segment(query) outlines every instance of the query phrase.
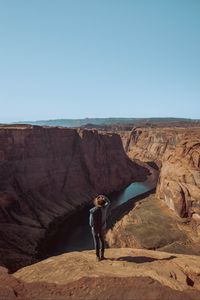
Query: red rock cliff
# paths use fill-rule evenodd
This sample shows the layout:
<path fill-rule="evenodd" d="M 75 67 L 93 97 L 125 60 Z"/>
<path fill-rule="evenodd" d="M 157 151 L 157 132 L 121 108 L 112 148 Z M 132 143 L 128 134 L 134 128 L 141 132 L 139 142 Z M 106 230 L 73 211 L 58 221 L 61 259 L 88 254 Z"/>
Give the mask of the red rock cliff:
<path fill-rule="evenodd" d="M 127 139 L 126 133 L 123 138 L 123 145 L 129 157 L 147 162 L 155 162 L 161 167 L 161 171 L 157 191 L 157 196 L 165 201 L 168 206 L 181 216 L 191 216 L 200 222 L 200 127 L 186 128 L 144 128 L 134 128 Z"/>
<path fill-rule="evenodd" d="M 100 134 L 96 131 L 79 130 L 60 128 L 49 128 L 25 126 L 10 127 L 0 127 L 0 251 L 1 263 L 13 269 L 33 262 L 38 241 L 44 237 L 45 232 L 49 225 L 55 218 L 69 215 L 79 207 L 88 203 L 99 193 L 109 193 L 125 186 L 135 179 L 143 180 L 146 170 L 128 159 L 123 149 L 119 135 L 113 134 Z"/>
<path fill-rule="evenodd" d="M 185 135 L 181 142 L 176 145 L 175 150 L 167 152 L 163 159 L 163 163 L 160 176 L 160 180 L 157 189 L 157 196 L 165 201 L 167 205 L 182 217 L 192 216 L 195 219 L 200 222 L 200 139 L 199 134 L 193 134 L 191 135 Z"/>
<path fill-rule="evenodd" d="M 163 156 L 166 151 L 175 149 L 176 144 L 181 141 L 185 133 L 185 128 L 150 128 L 152 127 L 145 128 L 139 127 L 141 128 L 133 128 L 132 132 L 131 132 L 129 137 L 126 141 L 125 149 L 129 157 L 138 159 L 146 162 L 151 161 L 157 162 L 162 161 Z"/>

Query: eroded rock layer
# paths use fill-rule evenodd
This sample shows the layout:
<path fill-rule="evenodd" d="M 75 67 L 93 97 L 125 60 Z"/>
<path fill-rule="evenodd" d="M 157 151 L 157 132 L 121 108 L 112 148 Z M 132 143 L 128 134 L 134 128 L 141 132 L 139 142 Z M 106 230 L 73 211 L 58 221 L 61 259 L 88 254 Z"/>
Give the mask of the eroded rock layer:
<path fill-rule="evenodd" d="M 50 223 L 57 218 L 69 215 L 79 207 L 89 203 L 93 197 L 100 193 L 108 193 L 122 188 L 134 180 L 145 180 L 148 173 L 146 169 L 129 160 L 124 151 L 119 135 L 113 134 L 100 134 L 96 131 L 91 131 L 76 129 L 32 127 L 32 126 L 17 126 L 0 127 L 0 243 L 0 262 L 13 270 L 20 267 L 31 263 L 35 260 L 36 248 L 39 240 L 43 238 Z"/>
<path fill-rule="evenodd" d="M 183 217 L 192 216 L 195 220 L 200 222 L 200 127 L 194 128 L 144 128 L 134 128 L 127 139 L 127 132 L 122 137 L 124 147 L 128 155 L 132 159 L 138 159 L 147 162 L 151 165 L 155 164 L 160 167 L 161 171 L 157 192 L 157 197 L 163 199 L 169 207 L 175 211 L 178 215 Z"/>
<path fill-rule="evenodd" d="M 172 209 L 179 215 L 183 217 L 193 216 L 196 220 L 200 222 L 200 135 L 198 136 L 185 136 L 180 143 L 177 144 L 174 151 L 168 151 L 164 157 L 161 170 L 160 179 L 157 189 L 157 196 L 165 201 L 168 206 Z"/>
<path fill-rule="evenodd" d="M 141 127 L 136 127 L 131 131 L 129 138 L 127 140 L 125 148 L 130 158 L 138 158 L 139 160 L 151 162 L 152 161 L 157 162 L 162 161 L 163 156 L 167 151 L 175 149 L 176 144 L 181 141 L 185 133 L 186 128 L 155 128 L 147 127 L 149 128 Z"/>

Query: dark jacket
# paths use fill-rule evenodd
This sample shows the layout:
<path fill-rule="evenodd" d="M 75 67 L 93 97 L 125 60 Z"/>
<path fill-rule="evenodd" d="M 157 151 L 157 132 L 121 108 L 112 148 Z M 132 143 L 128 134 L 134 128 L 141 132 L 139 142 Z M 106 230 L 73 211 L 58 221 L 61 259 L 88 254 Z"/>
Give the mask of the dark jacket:
<path fill-rule="evenodd" d="M 102 214 L 101 207 L 93 207 L 90 211 L 90 215 L 89 222 L 91 227 L 95 229 L 93 230 L 96 232 L 101 232 L 102 228 Z"/>
<path fill-rule="evenodd" d="M 106 204 L 101 207 L 96 207 L 96 206 L 91 209 L 90 210 L 89 222 L 90 226 L 94 228 L 95 231 L 100 231 L 106 229 L 106 220 L 107 210 L 110 204 L 110 202 L 108 198 L 106 198 Z"/>

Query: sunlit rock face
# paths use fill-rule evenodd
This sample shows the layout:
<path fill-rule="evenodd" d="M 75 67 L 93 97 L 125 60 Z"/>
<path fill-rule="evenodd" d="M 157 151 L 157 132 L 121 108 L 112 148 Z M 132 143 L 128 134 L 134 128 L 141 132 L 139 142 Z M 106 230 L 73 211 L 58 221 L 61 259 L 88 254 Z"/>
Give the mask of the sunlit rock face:
<path fill-rule="evenodd" d="M 167 300 L 171 299 L 176 300 L 181 300 L 185 299 L 196 300 L 200 298 L 200 285 L 199 276 L 200 260 L 198 256 L 174 254 L 170 253 L 137 249 L 124 248 L 115 249 L 106 249 L 106 256 L 108 259 L 100 262 L 96 262 L 94 250 L 90 251 L 73 252 L 53 257 L 30 266 L 25 267 L 10 275 L 5 268 L 0 267 L 0 299 L 44 299 L 53 300 L 74 299 L 72 300 L 83 299 L 92 300 L 96 299 L 100 300 L 109 299 L 117 300 L 126 299 L 144 299 L 153 300 L 158 299 Z"/>
<path fill-rule="evenodd" d="M 157 196 L 164 200 L 168 206 L 172 209 L 177 212 L 177 214 L 183 217 L 192 216 L 197 220 L 200 218 L 200 137 L 193 135 L 185 137 L 177 146 L 174 151 L 168 151 L 164 157 L 160 176 L 160 180 L 157 189 Z"/>
<path fill-rule="evenodd" d="M 196 221 L 200 221 L 200 127 L 170 128 L 152 128 L 150 127 L 146 128 L 139 127 L 133 128 L 132 132 L 127 137 L 127 133 L 122 137 L 124 148 L 128 156 L 132 159 L 138 159 L 145 162 L 154 163 L 159 166 L 161 171 L 157 191 L 157 196 L 165 201 L 167 205 L 181 217 L 192 216 Z"/>
<path fill-rule="evenodd" d="M 126 149 L 128 155 L 132 158 L 136 158 L 143 161 L 153 161 L 157 162 L 161 161 L 165 152 L 169 150 L 173 150 L 178 142 L 181 141 L 182 137 L 184 134 L 184 130 L 179 128 L 180 129 L 166 128 L 150 128 L 152 127 L 144 128 L 140 128 L 136 127 L 138 128 L 133 128 L 132 132 L 130 133 L 129 140 L 127 140 Z"/>
<path fill-rule="evenodd" d="M 96 131 L 75 129 L 22 126 L 0 126 L 0 243 L 0 263 L 14 269 L 31 263 L 35 261 L 36 248 L 39 241 L 43 238 L 50 223 L 58 218 L 66 217 L 74 212 L 77 208 L 90 203 L 94 196 L 100 193 L 108 193 L 121 189 L 134 180 L 146 180 L 147 170 L 131 161 L 125 153 L 119 135 L 108 133 L 100 133 Z"/>

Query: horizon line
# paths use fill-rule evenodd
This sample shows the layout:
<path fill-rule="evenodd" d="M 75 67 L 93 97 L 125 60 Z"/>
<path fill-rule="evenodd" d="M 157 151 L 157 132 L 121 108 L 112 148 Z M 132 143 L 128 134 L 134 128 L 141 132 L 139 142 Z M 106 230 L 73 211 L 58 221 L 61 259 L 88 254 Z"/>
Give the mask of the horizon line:
<path fill-rule="evenodd" d="M 90 120 L 95 119 L 99 120 L 103 119 L 107 120 L 111 119 L 115 119 L 128 120 L 128 119 L 132 120 L 141 119 L 139 120 L 156 119 L 171 119 L 184 120 L 199 121 L 200 119 L 198 118 L 177 117 L 173 117 L 171 116 L 166 117 L 160 116 L 162 117 L 158 117 L 154 116 L 156 117 L 92 117 L 74 118 L 58 118 L 42 119 L 26 120 L 22 121 L 20 120 L 16 121 L 0 122 L 0 124 L 9 124 L 20 123 L 25 122 L 23 123 L 30 122 L 39 122 L 58 121 L 62 121 L 67 120 L 71 121 L 84 120 Z"/>

